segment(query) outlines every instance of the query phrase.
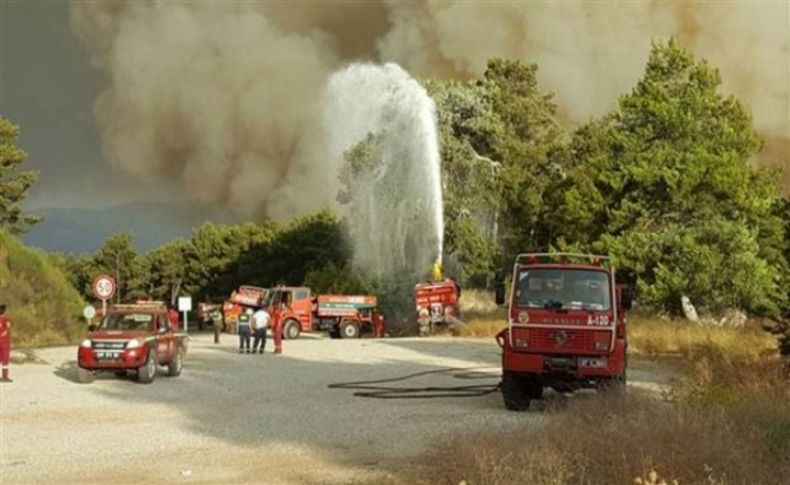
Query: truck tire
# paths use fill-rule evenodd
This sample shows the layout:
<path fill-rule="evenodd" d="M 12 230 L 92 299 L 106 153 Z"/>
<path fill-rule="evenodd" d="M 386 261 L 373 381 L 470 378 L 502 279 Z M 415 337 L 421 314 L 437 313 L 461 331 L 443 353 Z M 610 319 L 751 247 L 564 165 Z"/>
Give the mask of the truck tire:
<path fill-rule="evenodd" d="M 529 378 L 522 382 L 526 389 L 527 394 L 530 400 L 539 400 L 543 398 L 543 394 L 544 388 L 543 383 L 539 379 L 535 378 Z"/>
<path fill-rule="evenodd" d="M 144 365 L 138 369 L 138 382 L 145 384 L 150 384 L 155 380 L 157 372 L 157 366 L 155 354 L 155 349 L 149 348 L 147 357 L 146 361 Z"/>
<path fill-rule="evenodd" d="M 342 322 L 339 328 L 342 339 L 359 338 L 360 336 L 360 329 L 359 325 L 355 322 Z"/>
<path fill-rule="evenodd" d="M 293 319 L 289 319 L 284 323 L 282 333 L 283 331 L 283 339 L 292 340 L 298 339 L 301 333 L 301 326 L 299 322 Z"/>
<path fill-rule="evenodd" d="M 94 378 L 94 373 L 91 371 L 77 366 L 77 381 L 80 383 L 85 384 L 93 382 Z"/>
<path fill-rule="evenodd" d="M 624 371 L 619 375 L 607 378 L 602 382 L 601 388 L 606 391 L 617 392 L 621 392 L 626 389 L 627 379 L 627 374 L 626 370 L 622 370 Z"/>
<path fill-rule="evenodd" d="M 502 381 L 500 386 L 505 406 L 507 410 L 523 412 L 527 410 L 530 405 L 530 399 L 527 385 L 525 385 L 524 378 L 518 375 L 506 371 L 503 374 Z"/>
<path fill-rule="evenodd" d="M 170 363 L 168 363 L 168 376 L 172 377 L 176 377 L 180 375 L 182 371 L 183 363 L 183 352 L 179 349 L 174 357 Z"/>

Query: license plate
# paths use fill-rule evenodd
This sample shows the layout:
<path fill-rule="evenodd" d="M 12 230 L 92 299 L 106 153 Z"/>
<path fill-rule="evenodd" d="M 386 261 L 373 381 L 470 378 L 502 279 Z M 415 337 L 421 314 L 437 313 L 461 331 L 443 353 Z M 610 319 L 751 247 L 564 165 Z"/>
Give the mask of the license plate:
<path fill-rule="evenodd" d="M 97 352 L 96 355 L 97 359 L 104 359 L 113 360 L 118 358 L 120 353 L 116 352 Z"/>
<path fill-rule="evenodd" d="M 550 367 L 557 368 L 562 368 L 571 367 L 572 359 L 568 357 L 549 357 L 549 363 Z"/>
<path fill-rule="evenodd" d="M 581 367 L 596 368 L 603 368 L 607 367 L 607 358 L 580 358 L 577 364 Z"/>

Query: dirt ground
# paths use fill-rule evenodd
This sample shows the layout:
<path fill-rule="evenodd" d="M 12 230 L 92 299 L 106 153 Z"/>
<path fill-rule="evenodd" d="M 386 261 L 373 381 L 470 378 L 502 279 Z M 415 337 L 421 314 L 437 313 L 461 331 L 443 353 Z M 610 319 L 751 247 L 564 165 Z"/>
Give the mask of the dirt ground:
<path fill-rule="evenodd" d="M 540 403 L 527 414 L 505 412 L 498 392 L 472 397 L 446 397 L 430 399 L 373 399 L 353 396 L 354 390 L 328 388 L 328 384 L 400 377 L 424 371 L 439 371 L 384 385 L 403 387 L 495 386 L 498 381 L 498 348 L 493 341 L 445 338 L 332 340 L 310 337 L 284 343 L 284 355 L 238 355 L 233 337 L 226 334 L 218 346 L 206 334 L 193 336 L 182 376 L 171 379 L 161 374 L 151 386 L 106 373 L 91 384 L 76 383 L 75 346 L 37 350 L 36 356 L 43 361 L 13 367 L 14 384 L 0 386 L 0 483 L 327 483 L 373 482 L 388 481 L 386 469 L 421 453 L 437 440 L 456 433 L 503 429 L 527 420 L 538 426 L 544 418 Z M 655 367 L 636 364 L 629 374 L 632 387 L 653 389 L 670 378 Z M 468 371 L 440 371 L 450 367 Z"/>

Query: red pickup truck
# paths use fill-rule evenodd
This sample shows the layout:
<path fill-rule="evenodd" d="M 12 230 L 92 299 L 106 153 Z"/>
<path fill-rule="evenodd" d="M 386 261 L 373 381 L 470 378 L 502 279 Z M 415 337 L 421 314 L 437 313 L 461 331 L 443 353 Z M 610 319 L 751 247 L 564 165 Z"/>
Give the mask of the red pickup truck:
<path fill-rule="evenodd" d="M 188 346 L 188 335 L 179 331 L 178 326 L 170 323 L 167 308 L 161 304 L 112 305 L 99 324 L 90 326 L 88 335 L 81 343 L 78 349 L 78 381 L 86 383 L 92 381 L 96 372 L 111 371 L 120 376 L 132 370 L 141 383 L 152 383 L 156 377 L 159 366 L 167 366 L 168 376 L 177 376 L 181 374 L 184 359 Z"/>

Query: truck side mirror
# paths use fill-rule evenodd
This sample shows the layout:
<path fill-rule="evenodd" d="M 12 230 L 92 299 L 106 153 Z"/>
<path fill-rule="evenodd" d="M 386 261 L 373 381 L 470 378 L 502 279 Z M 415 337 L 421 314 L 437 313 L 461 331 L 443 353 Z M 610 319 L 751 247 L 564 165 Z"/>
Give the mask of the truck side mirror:
<path fill-rule="evenodd" d="M 622 301 L 622 306 L 624 310 L 631 310 L 633 304 L 634 294 L 633 289 L 629 287 L 626 287 L 622 289 L 621 297 Z"/>
<path fill-rule="evenodd" d="M 495 301 L 498 306 L 501 306 L 505 304 L 505 287 L 504 283 L 498 283 L 495 288 Z"/>

